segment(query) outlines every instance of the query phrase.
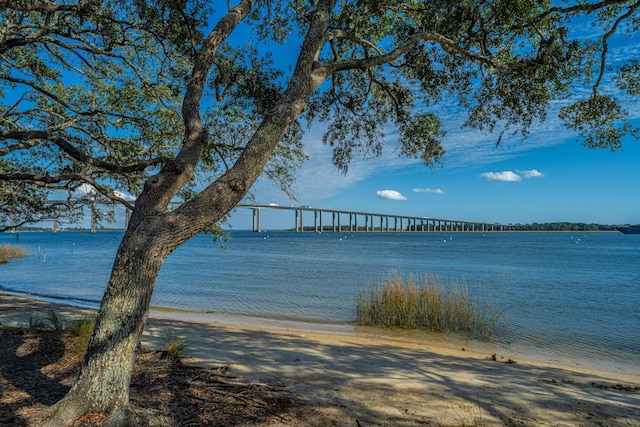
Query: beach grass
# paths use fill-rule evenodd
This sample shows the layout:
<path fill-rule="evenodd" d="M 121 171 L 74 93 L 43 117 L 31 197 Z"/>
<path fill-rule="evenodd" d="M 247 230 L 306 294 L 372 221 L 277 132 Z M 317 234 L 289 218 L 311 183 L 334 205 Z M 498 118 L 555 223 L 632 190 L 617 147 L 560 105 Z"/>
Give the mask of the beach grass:
<path fill-rule="evenodd" d="M 65 317 L 61 314 L 51 309 L 47 314 L 46 319 L 49 323 L 51 329 L 58 332 L 62 332 L 65 328 L 67 323 Z"/>
<path fill-rule="evenodd" d="M 382 283 L 370 283 L 367 289 L 356 291 L 356 320 L 357 324 L 386 328 L 422 329 L 436 332 L 458 332 L 467 333 L 473 336 L 488 339 L 497 333 L 500 314 L 497 309 L 485 300 L 475 300 L 470 297 L 466 283 L 459 280 L 444 281 L 433 275 L 423 277 L 412 274 L 405 278 L 402 274 L 392 271 Z"/>
<path fill-rule="evenodd" d="M 50 330 L 60 334 L 69 333 L 75 336 L 72 351 L 75 354 L 84 354 L 87 348 L 93 332 L 96 322 L 96 317 L 88 315 L 73 319 L 68 320 L 61 314 L 53 310 L 49 310 L 44 317 L 38 314 L 32 315 L 25 319 L 25 328 L 30 332 L 36 332 Z"/>
<path fill-rule="evenodd" d="M 170 329 L 165 330 L 164 337 L 165 344 L 167 345 L 166 355 L 169 359 L 174 360 L 179 360 L 186 356 L 185 347 L 186 349 L 186 344 L 185 340 L 178 336 L 173 329 L 169 328 Z"/>
<path fill-rule="evenodd" d="M 25 325 L 26 329 L 30 332 L 35 332 L 44 330 L 46 327 L 45 323 L 42 318 L 38 315 L 30 315 L 25 321 Z"/>
<path fill-rule="evenodd" d="M 7 245 L 0 245 L 0 264 L 7 263 L 10 259 L 14 258 L 25 257 L 27 254 L 27 249 L 19 246 Z"/>
<path fill-rule="evenodd" d="M 77 334 L 73 348 L 74 353 L 78 354 L 82 354 L 86 351 L 96 323 L 96 317 L 94 316 L 87 315 L 68 322 L 68 330 Z"/>

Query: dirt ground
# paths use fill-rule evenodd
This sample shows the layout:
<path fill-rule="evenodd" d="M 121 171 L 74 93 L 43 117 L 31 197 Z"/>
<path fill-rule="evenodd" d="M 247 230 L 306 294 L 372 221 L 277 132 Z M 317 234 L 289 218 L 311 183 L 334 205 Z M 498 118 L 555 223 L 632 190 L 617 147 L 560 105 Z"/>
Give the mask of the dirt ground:
<path fill-rule="evenodd" d="M 274 422 L 297 426 L 307 425 L 304 421 L 299 419 L 296 408 L 303 405 L 278 385 L 259 384 L 242 382 L 226 373 L 226 368 L 201 368 L 187 365 L 167 357 L 165 351 L 153 351 L 140 349 L 131 384 L 131 405 L 145 426 L 215 426 L 270 425 Z M 49 331 L 30 332 L 24 329 L 0 327 L 0 427 L 37 426 L 42 424 L 47 407 L 63 397 L 73 383 L 82 357 L 72 351 L 75 338 L 74 334 Z M 99 426 L 104 414 L 90 414 L 75 426 Z"/>

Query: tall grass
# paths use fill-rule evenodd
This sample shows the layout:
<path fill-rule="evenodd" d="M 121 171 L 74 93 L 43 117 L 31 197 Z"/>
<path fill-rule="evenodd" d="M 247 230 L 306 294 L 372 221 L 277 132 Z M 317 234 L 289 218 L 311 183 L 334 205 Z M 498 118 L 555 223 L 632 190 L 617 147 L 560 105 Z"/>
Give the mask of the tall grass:
<path fill-rule="evenodd" d="M 7 263 L 10 259 L 14 258 L 25 257 L 27 254 L 27 250 L 24 248 L 19 246 L 5 245 L 0 245 L 0 264 Z"/>
<path fill-rule="evenodd" d="M 72 351 L 77 354 L 82 354 L 86 351 L 96 323 L 96 317 L 87 315 L 69 322 L 69 331 L 77 334 Z"/>
<path fill-rule="evenodd" d="M 368 289 L 360 290 L 356 292 L 356 320 L 357 324 L 388 328 L 399 328 L 422 329 L 438 332 L 462 332 L 486 339 L 495 334 L 498 328 L 499 312 L 485 300 L 478 301 L 470 298 L 466 284 L 457 280 L 443 282 L 434 275 L 424 277 L 411 274 L 408 278 L 397 272 L 391 272 L 381 284 L 370 283 Z"/>
<path fill-rule="evenodd" d="M 182 338 L 177 335 L 173 329 L 170 328 L 166 330 L 165 329 L 164 340 L 167 346 L 166 354 L 168 358 L 172 360 L 177 361 L 181 359 L 186 356 L 185 350 L 186 346 L 186 342 Z"/>
<path fill-rule="evenodd" d="M 60 314 L 53 310 L 50 310 L 48 313 L 46 318 L 50 325 L 51 329 L 58 332 L 62 332 L 66 326 L 66 320 L 64 316 Z"/>
<path fill-rule="evenodd" d="M 39 315 L 30 315 L 25 321 L 25 325 L 26 327 L 29 332 L 36 332 L 44 330 L 46 327 L 45 323 Z"/>

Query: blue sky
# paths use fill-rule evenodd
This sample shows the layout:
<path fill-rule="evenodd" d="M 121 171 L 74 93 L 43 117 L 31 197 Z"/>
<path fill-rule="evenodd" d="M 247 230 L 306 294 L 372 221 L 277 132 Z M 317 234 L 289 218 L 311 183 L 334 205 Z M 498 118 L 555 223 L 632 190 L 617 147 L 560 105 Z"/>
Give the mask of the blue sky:
<path fill-rule="evenodd" d="M 346 175 L 340 175 L 331 164 L 331 148 L 321 145 L 319 129 L 313 129 L 306 137 L 306 145 L 311 158 L 298 172 L 295 187 L 297 202 L 289 199 L 269 182 L 261 181 L 254 186 L 253 192 L 257 203 L 277 203 L 281 205 L 308 205 L 316 207 L 507 223 L 555 222 L 560 221 L 613 224 L 640 223 L 640 143 L 633 139 L 627 140 L 622 150 L 614 151 L 586 148 L 576 141 L 575 136 L 551 119 L 527 139 L 505 140 L 496 148 L 496 136 L 488 136 L 467 130 L 451 129 L 443 142 L 447 152 L 441 168 L 429 168 L 417 162 L 395 156 L 392 148 L 393 136 L 389 137 L 391 147 L 380 159 L 355 160 Z M 294 223 L 293 213 L 280 211 L 262 212 L 262 226 L 268 228 L 292 227 Z M 240 209 L 231 216 L 230 223 L 234 229 L 251 228 L 251 211 Z M 390 197 L 384 190 L 395 192 L 400 197 Z"/>
<path fill-rule="evenodd" d="M 436 112 L 440 117 L 447 132 L 443 144 L 446 151 L 442 167 L 429 168 L 414 160 L 400 158 L 394 152 L 396 136 L 393 128 L 388 129 L 385 152 L 381 158 L 365 160 L 354 159 L 346 175 L 341 174 L 331 165 L 331 148 L 320 143 L 323 130 L 320 126 L 313 126 L 305 137 L 305 146 L 310 158 L 298 172 L 294 189 L 298 201 L 290 200 L 285 194 L 264 180 L 258 181 L 252 190 L 256 203 L 305 206 L 501 223 L 559 222 L 563 221 L 610 224 L 640 223 L 640 142 L 632 138 L 626 138 L 623 149 L 614 152 L 582 146 L 574 133 L 565 129 L 557 117 L 557 110 L 571 100 L 564 100 L 553 103 L 544 123 L 535 126 L 527 139 L 506 136 L 496 148 L 497 135 L 488 135 L 460 127 L 466 116 L 453 106 L 439 105 Z M 640 44 L 637 39 L 616 35 L 609 40 L 608 60 L 613 64 L 640 57 Z M 294 213 L 285 211 L 262 212 L 263 228 L 288 228 L 294 226 Z M 230 218 L 229 224 L 235 229 L 252 228 L 251 210 L 239 209 Z M 622 99 L 623 106 L 629 113 L 635 127 L 640 127 L 640 100 Z M 576 33 L 580 38 L 591 38 L 599 36 L 588 25 L 578 25 Z M 616 93 L 609 77 L 601 85 L 602 93 Z M 589 97 L 590 86 L 575 91 L 575 96 Z"/>

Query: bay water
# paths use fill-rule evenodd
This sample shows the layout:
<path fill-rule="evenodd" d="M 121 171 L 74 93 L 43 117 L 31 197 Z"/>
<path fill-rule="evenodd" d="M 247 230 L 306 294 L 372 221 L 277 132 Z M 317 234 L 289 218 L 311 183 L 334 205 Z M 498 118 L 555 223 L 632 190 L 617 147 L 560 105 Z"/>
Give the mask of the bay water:
<path fill-rule="evenodd" d="M 503 352 L 551 361 L 562 360 L 577 364 L 640 373 L 640 234 L 562 232 L 554 233 L 498 232 L 356 233 L 310 233 L 232 231 L 224 248 L 209 235 L 198 235 L 177 249 L 166 261 L 158 278 L 151 305 L 174 309 L 296 321 L 327 323 L 348 323 L 354 320 L 356 292 L 383 281 L 390 272 L 425 276 L 434 275 L 444 281 L 463 281 L 468 288 L 470 296 L 493 304 L 500 312 L 501 334 L 493 344 Z M 122 232 L 21 232 L 21 234 L 0 233 L 0 244 L 18 244 L 28 249 L 29 256 L 0 265 L 0 291 L 96 308 L 105 289 Z"/>

